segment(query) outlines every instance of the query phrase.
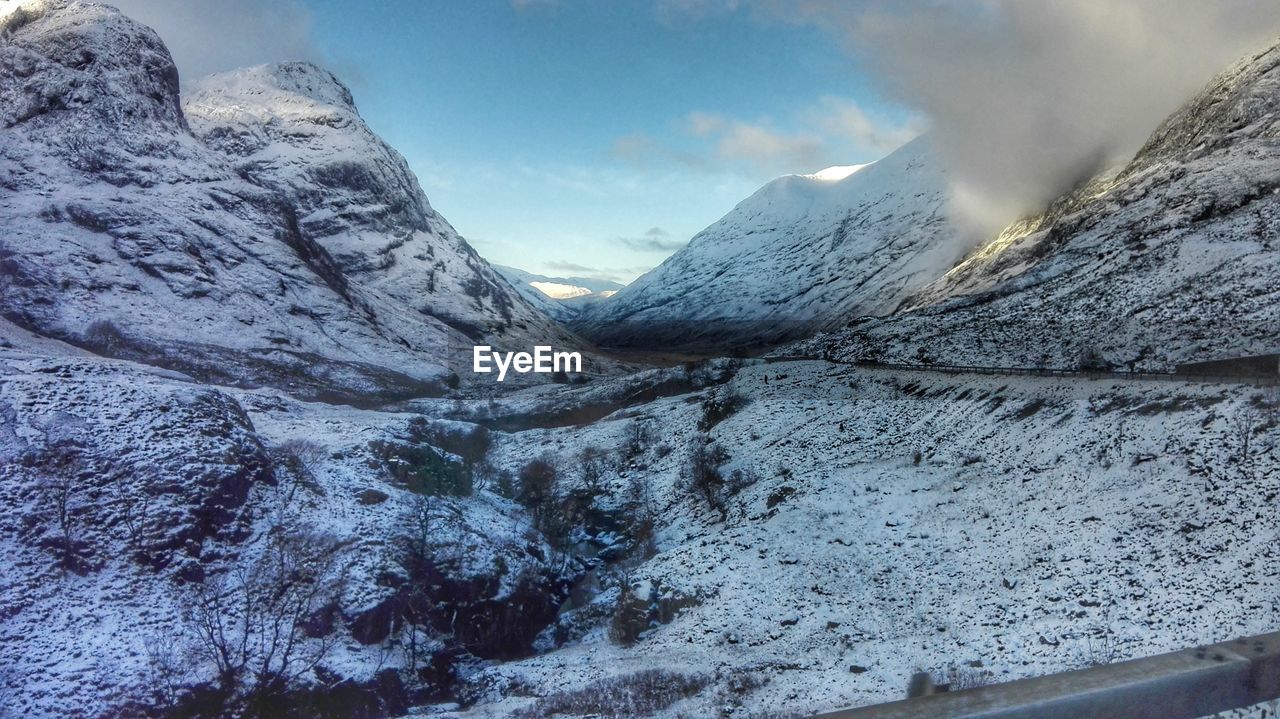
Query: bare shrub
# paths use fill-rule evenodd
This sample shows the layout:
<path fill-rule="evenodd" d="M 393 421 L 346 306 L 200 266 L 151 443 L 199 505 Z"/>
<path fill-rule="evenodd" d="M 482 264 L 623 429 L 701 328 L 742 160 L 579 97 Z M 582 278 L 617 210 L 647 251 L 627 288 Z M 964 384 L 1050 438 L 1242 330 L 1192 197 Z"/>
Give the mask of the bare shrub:
<path fill-rule="evenodd" d="M 146 658 L 143 680 L 148 696 L 147 705 L 166 714 L 176 709 L 179 705 L 186 687 L 192 683 L 193 675 L 190 657 L 184 649 L 184 643 L 176 636 L 151 635 L 144 640 L 143 647 Z"/>
<path fill-rule="evenodd" d="M 326 613 L 338 605 L 350 564 L 343 562 L 338 541 L 326 534 L 304 531 L 278 531 L 258 561 L 191 586 L 183 604 L 185 622 L 196 639 L 196 654 L 216 668 L 217 682 L 229 714 L 243 713 L 249 707 L 267 707 L 301 684 L 301 679 L 326 657 L 336 640 L 336 633 L 325 620 Z"/>
<path fill-rule="evenodd" d="M 558 478 L 558 469 L 550 456 L 544 455 L 528 461 L 520 470 L 518 476 L 519 483 L 516 499 L 535 514 L 535 520 L 546 511 L 553 497 Z"/>
<path fill-rule="evenodd" d="M 750 668 L 736 668 L 729 670 L 728 676 L 718 683 L 715 696 L 715 704 L 719 709 L 720 717 L 752 717 L 756 719 L 781 719 L 781 715 L 769 713 L 749 713 L 745 706 L 750 695 L 771 682 L 771 676 L 766 672 Z"/>
<path fill-rule="evenodd" d="M 300 487 L 318 495 L 323 495 L 324 491 L 316 479 L 316 472 L 330 453 L 323 446 L 313 441 L 295 438 L 287 441 L 273 448 L 270 453 L 276 469 L 275 476 L 279 493 L 278 502 L 285 507 L 291 506 Z"/>
<path fill-rule="evenodd" d="M 439 522 L 440 500 L 419 494 L 403 521 L 403 530 L 393 543 L 394 560 L 410 579 L 404 588 L 404 601 L 399 603 L 399 617 L 398 642 L 403 649 L 407 667 L 411 674 L 416 672 L 420 663 L 430 661 L 433 648 L 429 623 L 429 611 L 433 603 L 431 587 L 417 579 L 433 576 L 436 559 L 432 539 Z"/>
<path fill-rule="evenodd" d="M 1090 667 L 1108 665 L 1122 658 L 1123 654 L 1120 641 L 1111 627 L 1104 617 L 1104 622 L 1093 626 L 1074 636 L 1076 653 L 1078 662 L 1081 666 Z"/>
<path fill-rule="evenodd" d="M 640 455 L 653 443 L 655 435 L 652 420 L 637 419 L 628 425 L 623 452 L 627 458 L 633 458 Z"/>
<path fill-rule="evenodd" d="M 707 685 L 708 681 L 704 676 L 679 674 L 662 670 L 645 670 L 636 673 L 603 679 L 579 690 L 561 692 L 541 698 L 531 706 L 516 711 L 511 715 L 516 719 L 540 719 L 556 715 L 591 716 L 601 719 L 620 719 L 646 716 L 665 709 L 678 701 L 695 695 Z"/>
<path fill-rule="evenodd" d="M 632 476 L 630 480 L 628 491 L 629 515 L 631 519 L 628 531 L 632 540 L 635 558 L 641 561 L 648 559 L 657 553 L 656 532 L 657 511 L 648 482 L 638 476 Z"/>
<path fill-rule="evenodd" d="M 112 322 L 108 320 L 95 320 L 84 330 L 81 341 L 90 349 L 98 353 L 108 355 L 114 355 L 127 347 L 128 342 L 121 330 Z"/>
<path fill-rule="evenodd" d="M 935 684 L 946 686 L 948 691 L 959 691 L 978 688 L 995 684 L 995 676 L 990 670 L 972 666 L 952 666 L 942 672 L 934 673 L 935 679 Z"/>
<path fill-rule="evenodd" d="M 40 470 L 40 479 L 37 489 L 39 513 L 46 528 L 39 543 L 53 554 L 58 565 L 63 570 L 82 575 L 90 570 L 93 548 L 84 538 L 83 515 L 89 502 L 82 496 L 82 480 L 85 475 L 94 471 L 93 463 L 86 457 L 84 447 L 76 441 L 56 441 L 43 451 L 26 456 L 23 461 Z"/>
<path fill-rule="evenodd" d="M 573 493 L 563 502 L 557 500 L 556 489 L 559 479 L 559 469 L 550 456 L 545 455 L 529 461 L 519 471 L 519 484 L 516 500 L 529 509 L 533 517 L 534 525 L 555 549 L 567 548 L 572 530 L 582 510 L 591 500 L 580 493 Z"/>
<path fill-rule="evenodd" d="M 705 432 L 709 431 L 717 425 L 735 414 L 750 403 L 750 399 L 736 390 L 723 390 L 725 391 L 711 393 L 704 399 L 702 407 L 703 414 L 699 422 L 699 430 Z"/>

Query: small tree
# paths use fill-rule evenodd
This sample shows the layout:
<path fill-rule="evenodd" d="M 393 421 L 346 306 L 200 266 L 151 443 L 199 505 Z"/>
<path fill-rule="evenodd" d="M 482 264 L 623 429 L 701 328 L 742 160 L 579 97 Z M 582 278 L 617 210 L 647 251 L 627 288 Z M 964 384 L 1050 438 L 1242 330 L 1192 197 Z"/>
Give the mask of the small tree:
<path fill-rule="evenodd" d="M 699 436 L 690 447 L 686 469 L 690 488 L 711 508 L 719 513 L 722 519 L 727 516 L 723 493 L 726 483 L 725 479 L 720 470 L 720 466 L 728 459 L 727 452 L 718 444 L 705 442 L 705 436 Z"/>
<path fill-rule="evenodd" d="M 558 476 L 557 468 L 549 456 L 544 455 L 531 460 L 522 467 L 518 475 L 519 485 L 517 492 L 517 501 L 530 509 L 537 519 L 543 514 L 552 499 Z"/>
<path fill-rule="evenodd" d="M 431 578 L 435 575 L 435 550 L 432 540 L 439 521 L 438 512 L 440 500 L 419 495 L 403 519 L 403 533 L 393 542 L 394 560 L 408 578 L 398 609 L 402 623 L 399 633 L 410 673 L 416 672 L 419 662 L 429 659 L 431 647 L 429 632 L 429 615 L 432 604 Z"/>
<path fill-rule="evenodd" d="M 1238 461 L 1245 462 L 1249 456 L 1252 438 L 1260 422 L 1261 416 L 1260 412 L 1252 407 L 1241 407 L 1230 421 L 1230 430 L 1238 450 Z"/>
<path fill-rule="evenodd" d="M 654 436 L 651 420 L 637 419 L 627 426 L 624 450 L 627 458 L 638 457 L 652 443 Z"/>
<path fill-rule="evenodd" d="M 579 471 L 585 493 L 594 498 L 605 494 L 604 478 L 612 468 L 609 456 L 597 447 L 589 446 L 582 449 L 578 456 Z"/>

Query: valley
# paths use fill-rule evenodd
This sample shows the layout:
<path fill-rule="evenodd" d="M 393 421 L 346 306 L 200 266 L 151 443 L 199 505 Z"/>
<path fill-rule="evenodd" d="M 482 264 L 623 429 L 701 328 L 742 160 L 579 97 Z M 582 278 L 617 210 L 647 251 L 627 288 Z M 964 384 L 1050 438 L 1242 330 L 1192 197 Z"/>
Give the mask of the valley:
<path fill-rule="evenodd" d="M 958 689 L 1093 666 L 1274 630 L 1280 611 L 1280 389 L 1271 371 L 1279 333 L 1280 45 L 1245 56 L 1169 116 L 1140 151 L 991 237 L 975 237 L 950 215 L 951 178 L 927 133 L 873 163 L 774 179 L 630 285 L 491 266 L 428 201 L 407 161 L 366 124 L 347 85 L 314 62 L 276 62 L 213 75 L 185 86 L 161 37 L 117 9 L 77 0 L 35 0 L 0 18 L 0 556 L 0 718 L 584 717 L 780 719 L 899 699 L 920 671 Z M 477 346 L 504 360 L 544 345 L 582 360 L 548 372 L 472 372 Z M 1187 363 L 1266 356 L 1252 375 L 1186 375 Z"/>

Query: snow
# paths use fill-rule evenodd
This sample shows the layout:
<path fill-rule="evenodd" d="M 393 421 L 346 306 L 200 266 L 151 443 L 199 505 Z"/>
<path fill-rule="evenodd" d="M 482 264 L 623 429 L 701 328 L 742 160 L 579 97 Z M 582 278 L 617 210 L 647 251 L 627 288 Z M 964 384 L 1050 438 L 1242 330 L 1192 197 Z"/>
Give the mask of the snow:
<path fill-rule="evenodd" d="M 873 164 L 807 175 L 791 175 L 772 181 L 692 239 L 687 246 L 613 296 L 586 308 L 581 316 L 569 322 L 572 328 L 605 346 L 717 348 L 792 339 L 844 324 L 852 316 L 889 314 L 909 294 L 928 283 L 959 259 L 963 249 L 960 233 L 948 220 L 945 178 L 923 136 Z"/>
<path fill-rule="evenodd" d="M 767 683 L 739 700 L 754 712 L 803 713 L 900 698 L 912 673 L 980 662 L 999 681 L 1081 667 L 1106 647 L 1116 660 L 1269 630 L 1277 609 L 1274 533 L 1280 528 L 1268 498 L 1279 492 L 1275 425 L 1267 424 L 1247 459 L 1240 461 L 1231 419 L 1250 409 L 1259 390 L 1246 386 L 973 377 L 863 370 L 817 362 L 748 363 L 728 385 L 753 401 L 708 433 L 754 481 L 732 497 L 723 522 L 682 485 L 684 448 L 699 440 L 699 405 L 678 397 L 647 403 L 585 427 L 525 432 L 502 439 L 497 460 L 514 468 L 538 453 L 549 453 L 567 467 L 583 446 L 614 447 L 630 423 L 649 420 L 658 433 L 648 449 L 624 471 L 650 486 L 660 520 L 658 554 L 614 580 L 658 585 L 698 601 L 627 648 L 611 643 L 600 629 L 555 652 L 489 669 L 486 681 L 514 683 L 542 696 L 648 668 L 714 675 L 722 688 L 733 677 L 756 675 Z M 658 716 L 708 715 L 715 710 L 715 688 Z M 522 701 L 509 699 L 456 714 L 461 717 L 507 717 Z"/>
<path fill-rule="evenodd" d="M 567 299 L 592 294 L 591 290 L 584 287 L 560 283 L 539 281 L 535 281 L 528 283 L 533 287 L 549 297 L 556 299 Z"/>
<path fill-rule="evenodd" d="M 563 323 L 570 322 L 582 312 L 585 307 L 615 294 L 623 285 L 614 281 L 584 277 L 549 277 L 506 266 L 495 265 L 494 270 L 510 283 L 515 290 L 535 307 L 550 317 Z"/>
<path fill-rule="evenodd" d="M 23 65 L 23 73 L 0 73 L 0 181 L 14 200 L 0 207 L 14 277 L 5 297 L 19 323 L 47 335 L 87 344 L 106 326 L 120 336 L 110 346 L 95 349 L 162 364 L 208 379 L 287 386 L 311 396 L 377 394 L 404 396 L 440 393 L 454 380 L 468 381 L 460 351 L 481 340 L 498 347 L 525 347 L 537 341 L 572 347 L 581 344 L 514 293 L 429 204 L 402 157 L 373 134 L 359 117 L 348 90 L 329 73 L 307 62 L 260 66 L 205 79 L 191 98 L 181 98 L 172 59 L 156 34 L 102 5 L 56 2 L 17 29 L 0 50 L 7 66 Z M 91 64 L 65 60 L 70 56 L 95 58 Z"/>
<path fill-rule="evenodd" d="M 872 165 L 778 178 L 628 288 L 487 266 L 423 196 L 404 160 L 366 127 L 341 81 L 309 62 L 259 66 L 212 77 L 185 101 L 160 38 L 104 6 L 50 0 L 0 48 L 0 91 L 0 259 L 0 507 L 0 695 L 11 712 L 33 718 L 136 714 L 158 683 L 146 647 L 157 640 L 180 651 L 187 684 L 214 678 L 185 617 L 193 588 L 254 566 L 283 534 L 303 530 L 332 538 L 347 574 L 328 635 L 301 639 L 303 650 L 334 642 L 311 681 L 366 690 L 376 703 L 388 674 L 410 685 L 410 716 L 525 717 L 542 700 L 655 669 L 691 677 L 699 689 L 652 712 L 655 717 L 794 715 L 899 698 L 914 671 L 971 668 L 1003 681 L 1272 630 L 1279 606 L 1280 391 L 1243 384 L 1006 377 L 873 369 L 815 358 L 1063 365 L 1094 344 L 1116 362 L 1145 368 L 1203 355 L 1272 352 L 1276 328 L 1277 48 L 1235 66 L 1167 121 L 1131 165 L 1109 171 L 966 258 L 945 213 L 946 182 L 924 137 Z M 723 343 L 748 326 L 770 340 L 828 331 L 753 360 L 721 359 L 627 372 L 614 363 L 585 383 L 447 391 L 451 350 L 474 343 L 578 342 L 539 310 L 618 343 Z M 425 496 L 405 477 L 418 461 L 438 475 L 466 466 L 476 484 L 469 496 Z M 556 468 L 552 502 L 534 512 L 512 499 L 515 479 L 536 459 Z M 400 559 L 426 517 L 425 572 Z M 590 291 L 561 302 L 538 290 L 540 282 Z M 427 595 L 416 631 L 401 621 L 416 592 Z M 409 637 L 430 649 L 414 675 Z M 474 437 L 493 443 L 483 457 L 464 457 Z M 693 471 L 700 456 L 720 478 Z"/>
<path fill-rule="evenodd" d="M 832 182 L 843 180 L 858 171 L 868 166 L 868 164 L 829 167 L 814 173 L 808 174 L 802 176 L 811 179 Z"/>

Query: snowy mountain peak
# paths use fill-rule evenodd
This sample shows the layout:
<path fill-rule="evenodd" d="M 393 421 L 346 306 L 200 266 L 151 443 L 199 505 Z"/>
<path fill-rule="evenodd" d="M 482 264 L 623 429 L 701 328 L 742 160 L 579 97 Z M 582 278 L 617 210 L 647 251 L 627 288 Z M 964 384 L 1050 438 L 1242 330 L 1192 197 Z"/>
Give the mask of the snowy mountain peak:
<path fill-rule="evenodd" d="M 1280 321 L 1274 310 L 1280 294 L 1275 278 L 1280 276 L 1280 237 L 1276 230 L 1280 207 L 1280 46 L 1251 54 L 1216 78 L 1163 122 L 1127 167 L 1109 169 L 1051 204 L 1043 214 L 1017 223 L 908 301 L 914 311 L 860 324 L 845 343 L 848 356 L 910 361 L 924 357 L 948 363 L 1023 366 L 1069 366 L 1090 355 L 1124 368 L 1167 370 L 1184 361 L 1275 353 Z"/>
<path fill-rule="evenodd" d="M 321 107 L 334 112 L 357 113 L 351 91 L 330 72 L 310 62 L 285 62 L 255 66 L 217 74 L 200 80 L 187 106 L 206 108 L 205 112 L 232 114 L 241 113 L 265 119 L 273 115 L 315 111 Z"/>
<path fill-rule="evenodd" d="M 132 140 L 131 129 L 186 131 L 179 100 L 178 72 L 169 52 L 155 32 L 107 6 L 90 3 L 46 0 L 9 5 L 0 21 L 0 37 L 4 37 L 9 64 L 0 77 L 0 127 L 22 126 L 58 135 L 79 133 L 83 123 L 124 129 L 121 140 Z M 130 147 L 140 155 L 144 148 Z"/>
<path fill-rule="evenodd" d="M 9 13 L 0 45 L 0 183 L 13 201 L 0 202 L 1 314 L 27 331 L 72 342 L 102 354 L 159 364 L 208 381 L 279 386 L 312 397 L 364 402 L 434 393 L 459 380 L 451 368 L 463 366 L 454 351 L 478 341 L 495 345 L 576 344 L 576 340 L 520 298 L 430 206 L 406 162 L 360 120 L 346 88 L 329 73 L 307 62 L 264 66 L 210 77 L 183 111 L 174 61 L 156 33 L 113 9 L 89 3 L 55 1 Z"/>
<path fill-rule="evenodd" d="M 615 295 L 590 307 L 573 327 L 604 345 L 658 346 L 673 345 L 690 348 L 716 348 L 775 342 L 800 337 L 821 329 L 842 325 L 854 317 L 892 312 L 909 293 L 952 266 L 963 246 L 946 215 L 946 181 L 930 150 L 927 138 L 918 138 L 871 165 L 838 167 L 810 175 L 790 175 L 773 180 L 698 235 L 683 249 Z"/>
<path fill-rule="evenodd" d="M 1194 98 L 1165 120 L 1139 152 L 1131 170 L 1147 167 L 1154 162 L 1180 156 L 1194 155 L 1202 156 L 1238 141 L 1268 137 L 1280 137 L 1280 42 L 1266 49 L 1245 57 L 1216 77 Z"/>

